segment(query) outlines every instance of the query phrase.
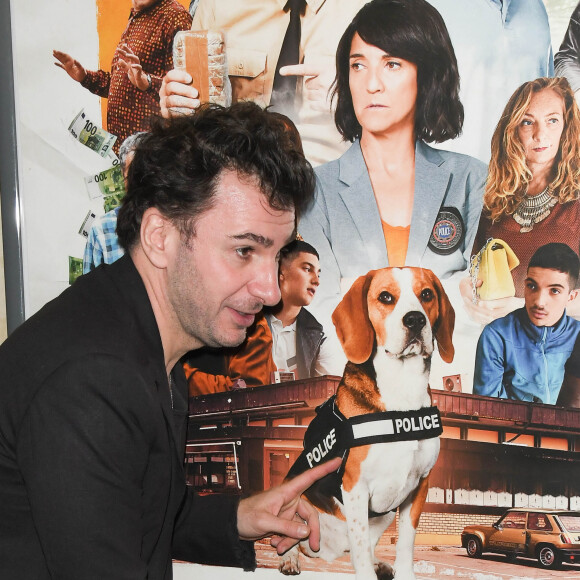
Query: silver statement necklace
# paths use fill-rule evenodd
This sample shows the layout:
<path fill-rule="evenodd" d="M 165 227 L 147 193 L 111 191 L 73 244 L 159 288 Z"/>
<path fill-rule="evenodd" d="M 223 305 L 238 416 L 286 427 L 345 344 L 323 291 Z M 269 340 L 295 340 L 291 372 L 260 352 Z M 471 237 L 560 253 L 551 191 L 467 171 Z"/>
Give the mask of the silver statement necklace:
<path fill-rule="evenodd" d="M 551 191 L 548 185 L 541 193 L 534 196 L 529 196 L 526 194 L 516 209 L 513 214 L 513 219 L 521 226 L 520 231 L 522 233 L 530 232 L 536 224 L 547 218 L 555 204 L 559 201 L 551 195 Z"/>

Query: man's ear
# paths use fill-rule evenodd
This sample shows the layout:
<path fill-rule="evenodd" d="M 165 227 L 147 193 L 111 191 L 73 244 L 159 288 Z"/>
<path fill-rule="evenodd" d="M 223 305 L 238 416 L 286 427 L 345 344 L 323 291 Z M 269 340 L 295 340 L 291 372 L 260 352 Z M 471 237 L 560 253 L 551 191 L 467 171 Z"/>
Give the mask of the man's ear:
<path fill-rule="evenodd" d="M 140 241 L 143 252 L 151 263 L 157 268 L 163 269 L 167 266 L 168 258 L 168 249 L 170 251 L 174 236 L 179 234 L 179 233 L 168 218 L 161 213 L 157 207 L 147 208 L 142 217 L 140 232 Z"/>
<path fill-rule="evenodd" d="M 570 291 L 568 301 L 572 301 L 576 299 L 577 298 L 580 291 L 580 289 L 575 289 Z"/>

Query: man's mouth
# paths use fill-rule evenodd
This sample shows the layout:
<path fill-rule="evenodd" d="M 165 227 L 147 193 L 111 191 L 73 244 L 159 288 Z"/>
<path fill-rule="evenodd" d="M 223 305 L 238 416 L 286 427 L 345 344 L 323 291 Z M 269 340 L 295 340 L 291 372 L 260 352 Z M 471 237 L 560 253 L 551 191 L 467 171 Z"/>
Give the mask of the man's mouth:
<path fill-rule="evenodd" d="M 254 323 L 256 315 L 260 312 L 261 309 L 253 311 L 247 312 L 241 311 L 234 308 L 230 308 L 235 322 L 240 326 L 247 327 L 251 326 Z"/>

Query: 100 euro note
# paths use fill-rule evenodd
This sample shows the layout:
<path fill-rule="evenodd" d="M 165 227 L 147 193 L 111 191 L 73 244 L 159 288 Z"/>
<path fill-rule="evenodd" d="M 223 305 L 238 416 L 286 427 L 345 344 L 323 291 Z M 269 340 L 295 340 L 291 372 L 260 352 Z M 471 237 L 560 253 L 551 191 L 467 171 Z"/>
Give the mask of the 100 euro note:
<path fill-rule="evenodd" d="M 125 194 L 125 186 L 122 171 L 120 165 L 116 165 L 108 169 L 97 174 L 88 176 L 84 178 L 88 194 L 90 199 L 94 199 L 113 195 L 121 197 Z"/>
<path fill-rule="evenodd" d="M 85 146 L 99 154 L 102 157 L 110 157 L 112 152 L 112 147 L 118 138 L 95 124 L 87 117 L 82 108 L 70 125 L 68 130 L 75 139 Z"/>

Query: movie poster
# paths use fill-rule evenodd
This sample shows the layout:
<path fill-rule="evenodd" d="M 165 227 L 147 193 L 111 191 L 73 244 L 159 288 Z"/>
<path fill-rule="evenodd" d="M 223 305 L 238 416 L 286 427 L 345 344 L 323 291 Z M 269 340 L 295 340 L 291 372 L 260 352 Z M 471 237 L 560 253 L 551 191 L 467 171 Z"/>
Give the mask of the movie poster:
<path fill-rule="evenodd" d="M 188 483 L 204 492 L 250 493 L 280 482 L 302 450 L 302 436 L 325 392 L 331 395 L 339 380 L 316 379 L 311 397 L 304 394 L 314 376 L 341 377 L 346 356 L 331 315 L 359 277 L 390 264 L 427 268 L 436 274 L 455 314 L 454 356 L 432 355 L 430 385 L 443 416 L 442 447 L 416 545 L 459 546 L 463 525 L 496 521 L 508 507 L 580 509 L 580 466 L 573 456 L 580 444 L 580 415 L 556 406 L 558 391 L 526 393 L 515 403 L 498 401 L 500 386 L 484 394 L 495 398 L 484 411 L 475 382 L 493 383 L 487 367 L 494 341 L 477 355 L 478 340 L 486 323 L 523 307 L 526 270 L 531 254 L 544 243 L 564 241 L 577 255 L 579 248 L 578 200 L 552 204 L 549 189 L 540 207 L 524 208 L 505 226 L 479 221 L 492 147 L 492 135 L 508 101 L 519 85 L 537 78 L 568 74 L 574 91 L 580 73 L 553 66 L 576 5 L 576 0 L 430 0 L 445 22 L 457 60 L 464 119 L 457 138 L 420 139 L 412 161 L 414 201 L 406 205 L 379 201 L 381 155 L 362 149 L 357 136 L 345 143 L 335 125 L 329 91 L 335 76 L 335 54 L 341 35 L 366 0 L 307 1 L 302 13 L 299 64 L 290 71 L 296 81 L 296 96 L 286 112 L 297 128 L 306 157 L 317 169 L 321 190 L 315 209 L 297 227 L 301 238 L 315 248 L 320 274 L 303 308 L 325 334 L 324 357 L 313 361 L 311 342 L 294 348 L 292 359 L 280 364 L 285 348 L 273 352 L 275 315 L 260 319 L 252 342 L 259 364 L 244 352 L 196 353 L 185 361 L 193 402 L 186 471 Z M 184 29 L 223 31 L 229 90 L 234 101 L 248 99 L 267 107 L 276 99 L 274 64 L 282 47 L 289 17 L 275 1 L 178 0 L 180 9 L 167 0 L 161 0 L 146 10 L 160 10 L 156 27 L 130 18 L 131 0 L 62 1 L 49 4 L 11 1 L 17 129 L 26 318 L 93 267 L 87 248 L 97 231 L 115 237 L 102 217 L 113 215 L 124 194 L 122 145 L 127 137 L 146 130 L 149 117 L 159 113 L 158 93 L 163 76 L 173 65 L 173 37 Z M 233 577 L 239 572 L 175 563 L 175 578 Z M 353 572 L 347 557 L 332 565 L 306 564 L 305 576 Z M 442 567 L 415 553 L 417 578 L 438 578 Z M 260 542 L 258 563 L 260 568 L 278 568 L 275 552 Z M 580 319 L 580 297 L 569 304 L 571 317 Z M 392 564 L 395 554 L 386 540 L 379 544 Z M 398 536 L 398 519 L 387 531 L 389 542 Z M 528 568 L 526 577 L 540 577 L 541 570 Z M 564 342 L 574 343 L 576 336 L 571 330 Z M 478 560 L 471 560 L 470 570 L 478 570 Z M 260 387 L 274 382 L 269 393 Z"/>

